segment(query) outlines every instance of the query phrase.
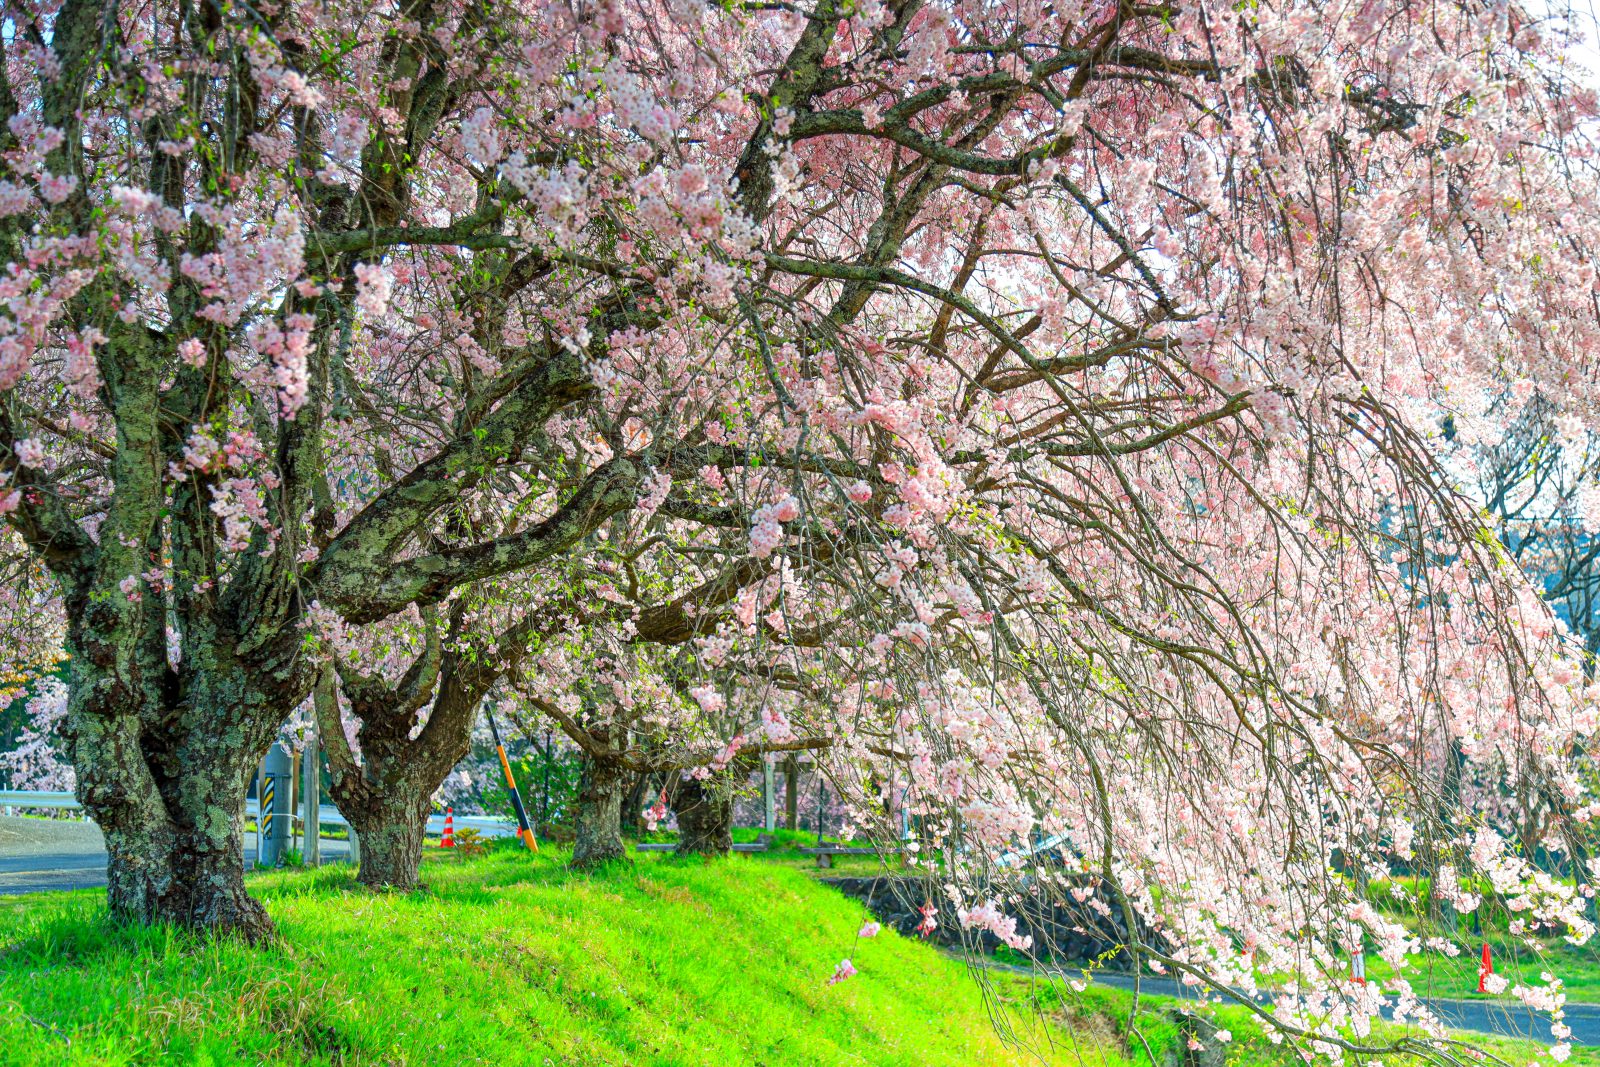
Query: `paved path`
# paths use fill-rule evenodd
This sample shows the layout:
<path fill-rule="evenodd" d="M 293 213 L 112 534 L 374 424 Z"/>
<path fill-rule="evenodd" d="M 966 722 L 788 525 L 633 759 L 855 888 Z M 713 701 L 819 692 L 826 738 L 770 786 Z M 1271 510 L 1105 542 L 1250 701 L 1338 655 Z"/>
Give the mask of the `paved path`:
<path fill-rule="evenodd" d="M 1424 998 L 1423 1003 L 1451 1028 L 1509 1037 L 1530 1039 L 1547 1045 L 1552 1043 L 1549 1018 L 1535 1013 L 1513 998 L 1475 1000 Z M 1564 1022 L 1572 1029 L 1571 1044 L 1576 1047 L 1600 1047 L 1600 1004 L 1568 1004 Z M 1197 1000 L 1197 991 L 1172 978 L 1144 977 L 1138 984 L 1142 992 L 1154 995 Z M 1093 975 L 1095 984 L 1130 990 L 1135 986 L 1132 975 L 1102 971 Z M 983 966 L 1029 974 L 1029 969 L 986 960 Z M 1081 973 L 1069 968 L 1051 973 L 1064 978 L 1079 978 Z M 1392 1018 L 1393 1008 L 1385 1008 L 1384 1018 Z M 1259 1003 L 1270 1004 L 1270 996 L 1262 996 Z"/>
<path fill-rule="evenodd" d="M 0 895 L 106 886 L 106 855 L 103 837 L 98 827 L 90 821 L 39 819 L 0 816 Z M 348 853 L 348 842 L 324 838 L 320 843 L 324 862 L 344 860 Z M 254 862 L 254 834 L 247 834 L 246 862 Z"/>

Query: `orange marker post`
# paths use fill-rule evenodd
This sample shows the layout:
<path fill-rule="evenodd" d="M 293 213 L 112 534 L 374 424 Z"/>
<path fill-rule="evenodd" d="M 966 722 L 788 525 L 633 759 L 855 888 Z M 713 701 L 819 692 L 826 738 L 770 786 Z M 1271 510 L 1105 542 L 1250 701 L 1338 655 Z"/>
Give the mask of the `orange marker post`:
<path fill-rule="evenodd" d="M 485 707 L 502 767 L 513 808 L 518 820 L 519 828 L 518 835 L 530 851 L 537 852 L 538 846 L 512 772 L 494 717 L 492 707 L 486 703 Z"/>
<path fill-rule="evenodd" d="M 1486 985 L 1486 979 L 1494 973 L 1491 948 L 1486 942 L 1482 949 L 1481 961 L 1478 974 L 1479 976 L 1477 992 L 1482 993 L 1490 992 Z"/>

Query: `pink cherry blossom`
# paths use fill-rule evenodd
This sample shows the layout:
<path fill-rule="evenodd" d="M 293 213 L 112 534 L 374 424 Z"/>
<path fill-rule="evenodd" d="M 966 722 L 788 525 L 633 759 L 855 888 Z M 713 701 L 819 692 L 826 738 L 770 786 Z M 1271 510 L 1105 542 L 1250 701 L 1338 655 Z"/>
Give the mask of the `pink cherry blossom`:
<path fill-rule="evenodd" d="M 19 464 L 24 467 L 38 467 L 43 464 L 47 449 L 42 441 L 30 438 L 17 441 L 13 447 Z"/>

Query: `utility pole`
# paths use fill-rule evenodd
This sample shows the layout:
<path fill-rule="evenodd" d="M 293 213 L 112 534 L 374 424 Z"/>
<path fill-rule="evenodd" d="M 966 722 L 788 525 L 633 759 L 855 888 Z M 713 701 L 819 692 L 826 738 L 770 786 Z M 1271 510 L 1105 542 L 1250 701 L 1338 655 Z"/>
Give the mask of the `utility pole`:
<path fill-rule="evenodd" d="M 298 755 L 291 751 L 289 754 L 290 762 L 288 789 L 287 794 L 289 819 L 288 832 L 290 849 L 299 849 L 299 828 L 296 816 L 298 811 L 296 803 L 300 764 Z"/>
<path fill-rule="evenodd" d="M 264 827 L 266 814 L 263 800 L 265 783 L 264 762 L 256 768 L 255 792 L 257 801 L 256 856 L 256 864 L 260 866 L 264 839 Z"/>
<path fill-rule="evenodd" d="M 798 831 L 799 767 L 797 757 L 791 754 L 786 761 L 785 766 L 786 789 L 785 804 L 785 820 L 786 830 Z"/>
<path fill-rule="evenodd" d="M 825 800 L 825 780 L 818 767 L 817 819 L 817 847 L 822 847 L 824 843 L 824 833 L 823 829 Z"/>
<path fill-rule="evenodd" d="M 763 759 L 763 798 L 764 830 L 769 834 L 775 831 L 776 826 L 775 783 L 776 774 L 773 759 L 769 756 Z"/>

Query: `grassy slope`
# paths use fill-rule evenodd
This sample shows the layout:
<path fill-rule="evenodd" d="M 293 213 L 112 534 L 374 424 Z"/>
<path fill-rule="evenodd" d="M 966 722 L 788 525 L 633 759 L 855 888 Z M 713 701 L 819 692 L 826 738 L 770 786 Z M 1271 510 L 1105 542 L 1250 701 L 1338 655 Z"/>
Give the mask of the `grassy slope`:
<path fill-rule="evenodd" d="M 592 876 L 568 875 L 557 852 L 534 857 L 503 851 L 467 864 L 432 862 L 425 871 L 429 889 L 409 896 L 375 897 L 354 888 L 346 869 L 266 875 L 253 882 L 284 934 L 281 950 L 261 951 L 171 933 L 110 927 L 96 892 L 0 899 L 0 1059 L 7 1067 L 37 1064 L 205 1063 L 786 1064 L 997 1064 L 1027 1061 L 996 1039 L 977 989 L 957 964 L 889 933 L 853 946 L 864 911 L 794 869 L 737 858 L 714 865 L 651 857 Z M 824 983 L 837 961 L 850 954 L 861 975 L 834 987 Z"/>
<path fill-rule="evenodd" d="M 1423 919 L 1426 880 L 1410 878 L 1370 884 L 1368 897 L 1386 915 L 1401 922 L 1419 936 L 1449 936 L 1461 952 L 1453 958 L 1431 952 L 1413 957 L 1404 974 L 1419 993 L 1447 998 L 1513 1001 L 1509 993 L 1496 996 L 1476 993 L 1481 949 L 1485 942 L 1491 946 L 1494 969 L 1510 981 L 1543 986 L 1542 973 L 1550 972 L 1560 979 L 1571 1003 L 1600 1003 L 1600 937 L 1577 947 L 1558 936 L 1513 936 L 1507 930 L 1508 917 L 1504 910 L 1487 904 L 1480 915 L 1481 933 L 1473 936 L 1465 916 L 1458 921 L 1453 936 Z M 1375 955 L 1368 958 L 1368 975 L 1387 982 L 1394 970 Z M 1390 890 L 1397 885 L 1402 895 L 1397 896 Z"/>
<path fill-rule="evenodd" d="M 430 856 L 427 892 L 378 898 L 353 887 L 347 868 L 259 876 L 252 882 L 284 934 L 278 950 L 258 951 L 173 933 L 110 927 L 98 892 L 0 898 L 0 1067 L 65 1064 L 886 1064 L 1074 1064 L 1149 1067 L 1144 1041 L 1162 1065 L 1176 1062 L 1183 1042 L 1165 1001 L 1146 997 L 1137 1056 L 1122 1042 L 1129 996 L 1099 987 L 1063 1001 L 1063 989 L 1000 975 L 996 991 L 1014 1007 L 1002 1016 L 1033 1055 L 1001 1044 L 976 985 L 958 964 L 890 932 L 856 944 L 862 909 L 781 860 L 739 857 L 712 865 L 652 856 L 590 876 L 568 874 L 562 853 L 550 849 L 537 858 L 506 850 L 466 863 Z M 1244 1008 L 1219 1008 L 1212 1017 L 1236 1035 L 1227 1049 L 1228 1067 L 1288 1067 L 1299 1058 L 1268 1042 Z M 1489 1048 L 1514 1064 L 1533 1061 L 1534 1046 L 1493 1040 Z M 824 981 L 845 954 L 861 969 L 857 977 L 832 987 Z M 1030 997 L 1057 1023 L 1045 1030 L 1026 1005 Z M 1582 1051 L 1567 1066 L 1600 1062 Z"/>

